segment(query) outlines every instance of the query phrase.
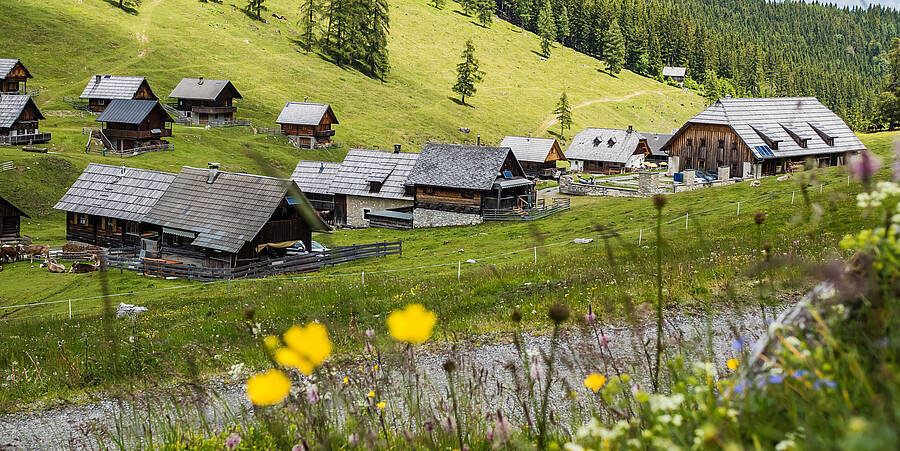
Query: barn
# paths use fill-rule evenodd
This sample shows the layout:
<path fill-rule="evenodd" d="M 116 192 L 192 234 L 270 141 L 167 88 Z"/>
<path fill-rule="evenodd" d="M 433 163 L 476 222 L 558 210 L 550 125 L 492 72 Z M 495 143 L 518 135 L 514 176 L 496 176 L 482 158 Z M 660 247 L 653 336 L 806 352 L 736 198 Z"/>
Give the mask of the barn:
<path fill-rule="evenodd" d="M 682 85 L 686 76 L 686 67 L 677 67 L 665 66 L 662 71 L 662 77 L 666 80 L 673 81 Z"/>
<path fill-rule="evenodd" d="M 333 180 L 340 168 L 341 164 L 336 162 L 308 161 L 300 160 L 294 170 L 291 178 L 306 196 L 312 205 L 327 223 L 334 225 L 335 215 L 335 195 L 331 188 Z"/>
<path fill-rule="evenodd" d="M 22 238 L 21 231 L 21 217 L 31 218 L 25 212 L 0 195 L 0 243 L 17 242 Z"/>
<path fill-rule="evenodd" d="M 793 98 L 722 98 L 684 124 L 665 146 L 670 156 L 670 170 L 697 169 L 714 171 L 721 167 L 728 167 L 732 176 L 751 178 L 789 172 L 802 166 L 807 159 L 813 159 L 818 167 L 844 164 L 849 156 L 867 149 L 841 118 L 813 97 Z"/>
<path fill-rule="evenodd" d="M 125 100 L 117 99 L 111 101 L 95 121 L 103 123 L 101 137 L 108 148 L 119 152 L 152 147 L 168 148 L 168 142 L 161 138 L 171 136 L 173 120 L 157 100 Z"/>
<path fill-rule="evenodd" d="M 110 102 L 117 99 L 122 100 L 158 100 L 157 96 L 152 91 L 145 77 L 102 75 L 96 75 L 89 80 L 80 97 L 88 101 L 88 109 L 93 112 L 99 113 L 105 110 Z"/>
<path fill-rule="evenodd" d="M 27 79 L 33 78 L 32 74 L 27 70 L 20 60 L 16 59 L 0 58 L 0 93 L 5 94 L 23 94 L 27 93 Z"/>
<path fill-rule="evenodd" d="M 204 125 L 213 122 L 222 122 L 233 121 L 236 108 L 233 104 L 233 99 L 242 99 L 241 95 L 229 80 L 222 80 L 201 78 L 183 78 L 168 96 L 178 100 L 174 107 L 190 120 L 192 124 Z"/>
<path fill-rule="evenodd" d="M 292 137 L 298 146 L 311 148 L 318 147 L 326 147 L 330 145 L 335 132 L 331 127 L 339 123 L 329 104 L 303 102 L 287 102 L 276 121 L 280 125 L 282 134 Z"/>
<path fill-rule="evenodd" d="M 500 147 L 509 147 L 529 177 L 552 177 L 557 171 L 557 162 L 567 160 L 555 138 L 538 138 L 515 136 L 506 136 L 501 142 Z"/>
<path fill-rule="evenodd" d="M 335 220 L 337 224 L 353 227 L 364 227 L 375 226 L 391 228 L 411 228 L 414 197 L 405 185 L 410 172 L 419 157 L 418 153 L 401 152 L 398 145 L 393 152 L 363 149 L 351 149 L 343 161 L 331 184 L 330 190 L 335 194 Z"/>
<path fill-rule="evenodd" d="M 643 135 L 634 131 L 630 125 L 628 129 L 588 128 L 578 133 L 572 140 L 565 154 L 570 163 L 570 170 L 589 173 L 610 174 L 617 174 L 641 168 L 646 158 L 651 152 L 646 139 Z"/>
<path fill-rule="evenodd" d="M 40 133 L 39 128 L 39 121 L 45 118 L 39 110 L 31 97 L 26 95 L 0 94 L 0 144 L 23 145 L 48 142 L 51 138 L 51 133 Z"/>
<path fill-rule="evenodd" d="M 144 218 L 144 226 L 156 232 L 156 239 L 152 245 L 163 259 L 214 268 L 233 267 L 284 254 L 284 248 L 302 240 L 307 250 L 311 248 L 311 233 L 330 230 L 295 183 L 290 180 L 256 175 L 221 171 L 215 166 L 205 169 L 186 167 L 177 174 L 169 187 Z"/>
<path fill-rule="evenodd" d="M 174 179 L 176 174 L 157 171 L 101 164 L 90 163 L 54 208 L 66 212 L 66 237 L 69 242 L 107 247 L 122 247 L 137 246 L 141 244 L 141 237 L 146 231 L 142 223 L 144 217 L 162 196 Z"/>

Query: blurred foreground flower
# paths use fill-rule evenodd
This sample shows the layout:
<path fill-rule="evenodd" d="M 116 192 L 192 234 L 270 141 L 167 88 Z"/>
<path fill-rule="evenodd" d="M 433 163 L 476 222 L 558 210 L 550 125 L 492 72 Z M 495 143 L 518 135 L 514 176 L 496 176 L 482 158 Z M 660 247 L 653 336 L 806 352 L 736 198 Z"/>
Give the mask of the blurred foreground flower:
<path fill-rule="evenodd" d="M 274 357 L 282 365 L 296 368 L 304 374 L 309 375 L 326 360 L 333 350 L 333 344 L 329 338 L 326 327 L 319 323 L 311 323 L 305 326 L 293 326 L 284 334 L 283 339 L 287 346 L 276 350 Z"/>
<path fill-rule="evenodd" d="M 733 371 L 737 369 L 739 365 L 739 361 L 736 359 L 732 358 L 727 361 L 726 364 L 729 369 Z"/>
<path fill-rule="evenodd" d="M 852 158 L 849 165 L 849 169 L 852 176 L 856 179 L 866 181 L 872 178 L 881 166 L 881 162 L 878 158 L 873 156 L 868 151 L 864 151 Z"/>
<path fill-rule="evenodd" d="M 591 390 L 596 393 L 601 388 L 605 385 L 606 380 L 605 376 L 595 373 L 591 373 L 584 381 L 584 385 Z"/>
<path fill-rule="evenodd" d="M 266 406 L 275 404 L 283 400 L 289 393 L 291 384 L 286 375 L 280 370 L 273 369 L 263 373 L 257 374 L 248 379 L 247 384 L 247 393 L 248 397 L 253 404 L 260 406 Z"/>
<path fill-rule="evenodd" d="M 422 304 L 409 304 L 402 310 L 396 310 L 389 315 L 387 319 L 387 325 L 391 336 L 398 341 L 404 341 L 413 344 L 419 344 L 428 340 L 437 321 L 436 314 L 427 310 Z"/>

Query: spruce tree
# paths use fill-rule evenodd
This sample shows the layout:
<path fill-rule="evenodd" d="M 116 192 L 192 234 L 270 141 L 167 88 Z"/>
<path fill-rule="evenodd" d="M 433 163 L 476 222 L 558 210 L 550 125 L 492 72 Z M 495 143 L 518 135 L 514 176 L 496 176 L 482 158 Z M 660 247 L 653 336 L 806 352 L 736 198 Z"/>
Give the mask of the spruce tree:
<path fill-rule="evenodd" d="M 532 2 L 529 0 L 514 0 L 514 6 L 515 14 L 519 17 L 520 21 L 520 27 L 523 32 L 526 26 L 530 26 L 532 17 Z"/>
<path fill-rule="evenodd" d="M 320 6 L 316 0 L 302 0 L 300 10 L 300 26 L 305 39 L 305 51 L 307 55 L 311 50 L 312 44 L 315 38 L 315 27 L 318 22 L 317 17 L 321 14 Z"/>
<path fill-rule="evenodd" d="M 538 31 L 541 41 L 541 49 L 542 53 L 545 57 L 549 57 L 552 44 L 556 37 L 556 28 L 551 7 L 548 0 L 544 0 L 538 14 Z"/>
<path fill-rule="evenodd" d="M 389 69 L 387 44 L 389 31 L 389 6 L 387 0 L 365 0 L 368 4 L 368 23 L 364 26 L 365 44 L 365 63 L 371 76 L 375 77 L 383 81 Z"/>
<path fill-rule="evenodd" d="M 466 40 L 464 51 L 461 56 L 462 60 L 457 66 L 457 79 L 455 83 L 452 87 L 452 90 L 460 95 L 462 104 L 466 106 L 466 97 L 474 96 L 477 91 L 475 84 L 483 81 L 484 72 L 479 69 L 479 64 L 475 54 L 475 47 L 471 40 Z"/>
<path fill-rule="evenodd" d="M 557 39 L 562 45 L 566 45 L 566 40 L 571 34 L 568 10 L 564 3 L 561 8 L 560 12 L 557 18 Z"/>
<path fill-rule="evenodd" d="M 572 121 L 572 112 L 567 97 L 566 91 L 564 90 L 554 111 L 556 118 L 560 124 L 561 128 L 561 138 L 565 139 L 564 135 L 566 130 L 571 129 Z"/>
<path fill-rule="evenodd" d="M 608 29 L 604 35 L 603 44 L 603 57 L 607 64 L 609 73 L 613 75 L 618 74 L 622 70 L 625 60 L 626 52 L 624 38 L 622 34 L 617 20 L 613 19 Z"/>
<path fill-rule="evenodd" d="M 476 0 L 458 0 L 458 2 L 463 9 L 463 11 L 466 16 L 470 16 L 470 10 L 476 9 L 475 8 L 476 4 Z"/>
<path fill-rule="evenodd" d="M 251 12 L 255 12 L 256 14 L 257 20 L 261 20 L 261 10 L 266 9 L 264 5 L 265 0 L 248 0 L 247 9 Z M 120 5 L 122 1 L 120 0 Z"/>
<path fill-rule="evenodd" d="M 495 4 L 494 0 L 474 0 L 475 2 L 476 17 L 483 27 L 488 28 L 492 23 L 493 16 L 495 9 Z"/>
<path fill-rule="evenodd" d="M 445 3 L 445 0 L 430 0 L 429 4 L 430 3 L 433 6 L 438 9 L 442 9 Z"/>

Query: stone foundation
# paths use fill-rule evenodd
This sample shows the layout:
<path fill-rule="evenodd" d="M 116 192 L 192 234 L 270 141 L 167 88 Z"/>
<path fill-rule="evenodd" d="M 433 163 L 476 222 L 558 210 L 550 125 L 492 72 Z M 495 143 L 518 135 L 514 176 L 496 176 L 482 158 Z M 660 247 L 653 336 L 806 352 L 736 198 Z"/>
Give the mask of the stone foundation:
<path fill-rule="evenodd" d="M 483 220 L 482 216 L 478 214 L 450 212 L 430 209 L 416 208 L 413 212 L 413 228 L 470 225 L 481 224 Z"/>

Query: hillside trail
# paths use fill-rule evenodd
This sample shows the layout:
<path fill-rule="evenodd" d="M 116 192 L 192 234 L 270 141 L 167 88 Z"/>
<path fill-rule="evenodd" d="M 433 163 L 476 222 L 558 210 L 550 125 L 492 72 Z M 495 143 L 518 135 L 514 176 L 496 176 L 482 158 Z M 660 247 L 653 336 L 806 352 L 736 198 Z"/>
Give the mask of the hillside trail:
<path fill-rule="evenodd" d="M 598 103 L 613 102 L 622 102 L 636 96 L 644 94 L 644 91 L 636 91 L 618 98 L 614 98 L 608 97 L 586 101 L 579 104 L 571 108 L 572 111 Z M 534 136 L 542 136 L 554 125 L 558 122 L 555 115 L 552 114 L 547 120 L 543 122 L 541 126 Z"/>

